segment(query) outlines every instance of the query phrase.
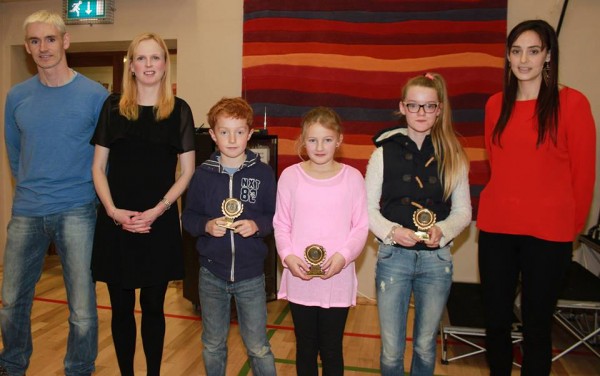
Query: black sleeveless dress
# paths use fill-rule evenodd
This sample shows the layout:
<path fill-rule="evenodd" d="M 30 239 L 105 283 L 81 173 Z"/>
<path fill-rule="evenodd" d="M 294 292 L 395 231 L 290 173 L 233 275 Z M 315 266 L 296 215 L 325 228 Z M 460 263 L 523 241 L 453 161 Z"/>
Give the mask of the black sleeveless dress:
<path fill-rule="evenodd" d="M 105 102 L 91 143 L 109 148 L 107 178 L 114 204 L 118 208 L 142 212 L 155 206 L 175 182 L 178 154 L 194 150 L 194 129 L 191 109 L 183 99 L 176 98 L 174 110 L 168 118 L 156 122 L 152 106 L 141 106 L 138 121 L 129 121 L 118 113 L 119 95 L 111 95 Z M 95 233 L 91 267 L 94 280 L 118 285 L 124 288 L 136 288 L 149 286 L 183 278 L 183 256 L 181 232 L 178 206 L 174 203 L 163 215 L 157 218 L 149 234 L 137 234 L 122 230 L 106 212 L 104 207 L 100 205 Z"/>

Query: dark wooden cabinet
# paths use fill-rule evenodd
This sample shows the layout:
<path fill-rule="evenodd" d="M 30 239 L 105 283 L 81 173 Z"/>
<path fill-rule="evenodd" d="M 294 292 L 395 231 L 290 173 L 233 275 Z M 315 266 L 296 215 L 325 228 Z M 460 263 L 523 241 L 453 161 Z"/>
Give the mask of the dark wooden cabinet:
<path fill-rule="evenodd" d="M 199 266 L 198 255 L 195 247 L 196 239 L 183 229 L 183 239 L 185 270 L 185 277 L 183 281 L 183 296 L 190 301 L 198 308 L 200 308 L 199 295 Z M 247 147 L 261 156 L 261 159 L 271 166 L 277 175 L 277 149 L 278 137 L 275 135 L 270 135 L 258 132 L 252 135 Z M 264 239 L 268 247 L 268 252 L 265 262 L 265 290 L 267 301 L 275 300 L 277 295 L 277 254 L 274 237 L 275 236 L 271 235 Z M 196 164 L 197 166 L 209 158 L 211 153 L 215 150 L 215 145 L 210 136 L 207 128 L 200 128 L 196 130 Z M 182 207 L 185 207 L 185 194 L 182 198 Z"/>

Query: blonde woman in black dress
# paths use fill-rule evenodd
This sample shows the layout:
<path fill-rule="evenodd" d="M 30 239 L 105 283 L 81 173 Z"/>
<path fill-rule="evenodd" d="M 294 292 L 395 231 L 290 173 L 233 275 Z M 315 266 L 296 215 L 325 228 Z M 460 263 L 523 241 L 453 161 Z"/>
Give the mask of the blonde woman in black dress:
<path fill-rule="evenodd" d="M 163 305 L 168 282 L 183 278 L 183 260 L 179 216 L 176 200 L 186 189 L 194 171 L 195 156 L 193 119 L 190 108 L 185 101 L 174 96 L 171 88 L 169 54 L 165 43 L 157 34 L 145 33 L 135 38 L 129 46 L 124 74 L 122 95 L 112 95 L 106 100 L 92 142 L 95 146 L 93 169 L 94 184 L 102 205 L 99 209 L 92 259 L 93 280 L 107 282 L 112 308 L 112 334 L 121 375 L 134 375 L 133 369 L 136 335 L 136 326 L 134 314 L 135 290 L 139 288 L 142 313 L 141 333 L 147 366 L 147 375 L 159 375 L 162 356 L 165 328 Z M 178 177 L 176 171 L 178 160 L 180 165 Z"/>

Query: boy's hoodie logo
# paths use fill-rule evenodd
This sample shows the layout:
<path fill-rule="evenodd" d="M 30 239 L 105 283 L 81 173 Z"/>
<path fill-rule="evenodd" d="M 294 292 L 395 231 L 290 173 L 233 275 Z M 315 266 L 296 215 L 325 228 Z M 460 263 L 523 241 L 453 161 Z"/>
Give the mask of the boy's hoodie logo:
<path fill-rule="evenodd" d="M 241 182 L 240 199 L 244 202 L 255 203 L 257 197 L 260 184 L 260 180 L 253 178 L 242 178 Z"/>

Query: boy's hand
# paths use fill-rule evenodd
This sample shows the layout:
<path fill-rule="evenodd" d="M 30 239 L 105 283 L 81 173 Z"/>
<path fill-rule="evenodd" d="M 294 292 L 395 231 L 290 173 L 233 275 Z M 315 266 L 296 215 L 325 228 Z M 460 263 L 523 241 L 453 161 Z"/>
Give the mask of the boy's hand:
<path fill-rule="evenodd" d="M 307 275 L 308 268 L 305 262 L 296 255 L 291 254 L 284 258 L 285 264 L 292 274 L 294 276 L 300 278 L 304 280 L 309 280 L 313 277 Z"/>
<path fill-rule="evenodd" d="M 208 221 L 205 226 L 205 231 L 209 234 L 214 237 L 222 237 L 226 234 L 227 229 L 223 227 L 220 227 L 219 224 L 224 224 L 225 222 L 224 217 L 219 217 L 221 218 L 216 218 Z"/>
<path fill-rule="evenodd" d="M 244 237 L 249 237 L 255 234 L 259 230 L 257 225 L 254 220 L 245 219 L 243 220 L 239 220 L 232 223 L 232 225 L 235 229 L 234 232 Z"/>
<path fill-rule="evenodd" d="M 337 251 L 333 256 L 326 260 L 322 267 L 323 270 L 325 270 L 325 274 L 321 277 L 324 279 L 327 279 L 337 274 L 342 270 L 346 263 L 345 258 L 340 254 Z"/>

